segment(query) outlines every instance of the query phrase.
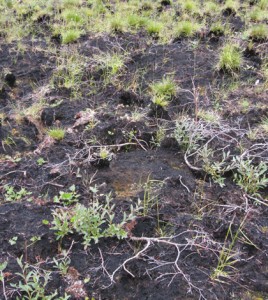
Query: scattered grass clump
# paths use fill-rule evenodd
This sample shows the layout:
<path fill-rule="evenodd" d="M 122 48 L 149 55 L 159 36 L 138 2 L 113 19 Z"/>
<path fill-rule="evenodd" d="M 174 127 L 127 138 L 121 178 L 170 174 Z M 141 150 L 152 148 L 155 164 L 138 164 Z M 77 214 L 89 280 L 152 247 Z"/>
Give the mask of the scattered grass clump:
<path fill-rule="evenodd" d="M 83 23 L 83 17 L 80 11 L 76 10 L 68 9 L 66 10 L 62 13 L 62 15 L 63 19 L 68 23 Z"/>
<path fill-rule="evenodd" d="M 158 96 L 162 96 L 166 98 L 170 98 L 176 94 L 176 84 L 173 78 L 171 77 L 165 77 L 167 78 L 163 78 L 161 81 L 155 82 L 150 85 L 150 88 L 153 94 L 154 95 Z"/>
<path fill-rule="evenodd" d="M 268 37 L 268 29 L 267 25 L 263 24 L 259 24 L 251 27 L 249 31 L 249 37 L 253 39 L 254 40 L 266 40 Z"/>
<path fill-rule="evenodd" d="M 261 127 L 264 131 L 264 132 L 268 134 L 268 117 L 267 117 L 263 118 L 263 119 L 261 123 Z"/>
<path fill-rule="evenodd" d="M 223 47 L 220 53 L 219 58 L 218 69 L 223 70 L 228 72 L 233 73 L 241 68 L 242 60 L 242 54 L 237 45 L 234 45 L 229 43 Z"/>
<path fill-rule="evenodd" d="M 186 21 L 181 21 L 175 29 L 175 36 L 176 38 L 181 37 L 193 37 L 200 27 L 200 25 L 195 23 L 192 21 L 184 20 Z"/>
<path fill-rule="evenodd" d="M 124 19 L 121 15 L 115 15 L 110 18 L 109 27 L 112 32 L 124 32 L 126 25 L 126 23 Z"/>
<path fill-rule="evenodd" d="M 63 44 L 67 44 L 72 43 L 78 40 L 82 34 L 82 31 L 78 29 L 68 29 L 68 30 L 61 32 L 62 42 Z"/>
<path fill-rule="evenodd" d="M 182 9 L 188 13 L 192 14 L 198 12 L 199 9 L 198 4 L 200 2 L 191 0 L 187 0 L 182 2 Z"/>
<path fill-rule="evenodd" d="M 159 36 L 160 33 L 163 27 L 164 27 L 162 23 L 155 21 L 151 20 L 147 22 L 146 29 L 149 35 L 154 36 Z"/>
<path fill-rule="evenodd" d="M 217 23 L 212 24 L 210 28 L 210 32 L 218 36 L 223 35 L 224 35 L 225 31 L 224 25 L 220 22 L 215 22 Z"/>
<path fill-rule="evenodd" d="M 65 130 L 62 128 L 52 128 L 48 130 L 48 135 L 54 139 L 58 141 L 62 140 L 64 138 L 65 134 Z"/>

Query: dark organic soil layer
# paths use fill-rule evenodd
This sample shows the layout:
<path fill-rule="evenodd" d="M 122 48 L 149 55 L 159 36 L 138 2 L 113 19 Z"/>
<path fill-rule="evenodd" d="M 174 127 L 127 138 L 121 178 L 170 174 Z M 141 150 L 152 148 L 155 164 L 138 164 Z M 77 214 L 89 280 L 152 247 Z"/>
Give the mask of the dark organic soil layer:
<path fill-rule="evenodd" d="M 73 100 L 72 91 L 66 88 L 51 86 L 52 76 L 56 68 L 56 57 L 45 51 L 49 46 L 41 38 L 33 42 L 27 39 L 22 42 L 27 46 L 25 52 L 18 54 L 15 44 L 6 44 L 0 37 L 0 67 L 8 69 L 15 78 L 15 83 L 5 85 L 4 91 L 0 91 L 0 112 L 6 115 L 0 126 L 0 262 L 8 260 L 5 281 L 7 285 L 19 281 L 16 272 L 20 271 L 16 258 L 21 257 L 30 264 L 52 271 L 52 279 L 47 288 L 48 293 L 56 290 L 62 296 L 79 282 L 89 299 L 190 299 L 268 299 L 268 269 L 267 260 L 268 238 L 268 209 L 265 205 L 254 206 L 247 215 L 242 235 L 234 247 L 236 255 L 234 269 L 226 267 L 231 276 L 212 281 L 211 275 L 218 262 L 218 246 L 224 244 L 230 225 L 234 233 L 245 218 L 245 196 L 242 190 L 231 181 L 231 175 L 227 174 L 226 186 L 221 188 L 201 172 L 191 170 L 185 162 L 182 147 L 171 137 L 166 137 L 157 147 L 151 142 L 157 136 L 157 125 L 162 124 L 169 128 L 173 128 L 176 119 L 182 112 L 194 117 L 196 106 L 193 95 L 186 91 L 196 87 L 200 91 L 199 106 L 205 110 L 210 109 L 220 97 L 223 120 L 231 126 L 239 125 L 241 130 L 257 125 L 267 114 L 267 93 L 258 89 L 256 83 L 261 65 L 258 54 L 246 53 L 244 58 L 246 67 L 236 79 L 216 70 L 218 50 L 226 42 L 222 36 L 216 41 L 208 37 L 202 41 L 182 40 L 166 45 L 148 44 L 144 35 L 117 34 L 119 36 L 83 36 L 71 49 L 90 58 L 99 51 L 108 52 L 118 47 L 131 54 L 119 79 L 121 85 L 109 84 L 104 86 L 102 74 L 85 72 L 79 92 L 79 100 Z M 144 198 L 144 185 L 149 179 L 163 182 L 158 192 L 159 207 L 152 210 L 148 216 L 138 216 L 131 232 L 134 237 L 159 237 L 158 222 L 163 223 L 162 234 L 179 236 L 174 240 L 179 243 L 196 239 L 192 246 L 181 252 L 178 265 L 182 272 L 173 277 L 176 268 L 171 263 L 177 256 L 177 248 L 155 242 L 144 255 L 128 263 L 127 268 L 134 276 L 122 269 L 117 272 L 112 284 L 103 267 L 111 274 L 124 260 L 137 253 L 146 244 L 128 239 L 105 238 L 85 249 L 82 244 L 82 237 L 75 234 L 64 238 L 61 245 L 48 225 L 43 224 L 43 220 L 53 221 L 51 211 L 57 207 L 52 197 L 74 184 L 80 196 L 80 203 L 89 206 L 93 196 L 88 186 L 97 184 L 102 195 L 111 192 L 117 211 L 129 211 L 130 204 Z M 182 90 L 172 100 L 167 109 L 162 110 L 151 105 L 151 99 L 145 93 L 126 88 L 138 72 L 137 85 L 144 92 L 152 81 L 159 80 L 166 74 L 172 74 Z M 92 161 L 88 160 L 89 152 L 86 141 L 96 141 L 96 145 L 112 146 L 113 157 L 111 161 L 102 161 L 99 157 Z M 69 279 L 64 278 L 52 268 L 53 257 L 59 257 L 60 248 L 70 251 Z M 22 201 L 9 203 L 4 200 L 4 185 L 14 186 L 17 191 L 24 186 L 31 194 L 32 202 Z M 76 127 L 77 114 L 88 109 L 94 110 L 97 121 L 95 128 L 85 131 L 85 124 Z M 62 141 L 46 144 L 44 127 L 65 126 L 67 134 Z M 45 107 L 36 120 L 29 115 L 17 118 L 18 110 L 32 106 L 39 99 L 45 100 Z M 259 106 L 245 112 L 238 104 L 242 98 L 254 104 Z M 146 115 L 138 121 L 130 117 L 133 111 L 141 111 Z M 228 83 L 238 81 L 237 88 L 226 92 Z M 9 290 L 9 299 L 16 299 L 18 294 Z M 157 268 L 154 262 L 161 261 L 167 264 Z M 39 166 L 37 160 L 41 157 L 47 162 Z M 234 19 L 233 23 L 238 29 L 243 25 Z M 267 190 L 261 190 L 262 197 L 267 198 Z M 80 299 L 73 290 L 71 299 Z M 38 241 L 31 243 L 31 237 L 39 237 Z M 4 299 L 2 286 L 0 286 L 0 298 Z M 89 84 L 94 77 L 95 88 Z M 200 237 L 193 236 L 196 231 L 200 231 Z M 15 244 L 10 243 L 13 237 L 17 238 Z M 66 46 L 56 45 L 58 51 Z M 10 137 L 11 144 L 4 143 Z M 247 144 L 254 143 L 246 139 Z M 130 133 L 135 133 L 135 140 Z M 237 151 L 234 145 L 232 152 Z"/>

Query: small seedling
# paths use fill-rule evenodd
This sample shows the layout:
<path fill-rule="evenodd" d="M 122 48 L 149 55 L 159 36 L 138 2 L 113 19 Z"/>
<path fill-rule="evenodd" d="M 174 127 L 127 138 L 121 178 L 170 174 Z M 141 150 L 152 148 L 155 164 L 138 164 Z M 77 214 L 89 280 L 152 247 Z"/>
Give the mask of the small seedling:
<path fill-rule="evenodd" d="M 40 158 L 36 160 L 38 161 L 36 161 L 39 167 L 40 166 L 41 166 L 47 163 L 46 159 L 45 161 L 44 158 L 40 157 Z"/>
<path fill-rule="evenodd" d="M 61 191 L 59 192 L 59 196 L 55 196 L 53 199 L 55 203 L 62 203 L 67 206 L 71 205 L 77 202 L 78 202 L 79 198 L 80 195 L 76 193 L 76 189 L 75 185 L 71 185 L 73 186 L 69 187 L 69 192 L 65 192 Z"/>
<path fill-rule="evenodd" d="M 9 244 L 13 246 L 14 245 L 17 243 L 18 238 L 19 237 L 15 236 L 10 239 L 9 240 Z"/>
<path fill-rule="evenodd" d="M 32 193 L 27 191 L 25 188 L 21 188 L 19 191 L 15 191 L 14 187 L 12 186 L 6 185 L 3 187 L 5 191 L 5 195 L 4 196 L 6 201 L 10 201 L 11 202 L 15 201 L 19 201 L 26 197 L 27 196 L 32 194 Z"/>

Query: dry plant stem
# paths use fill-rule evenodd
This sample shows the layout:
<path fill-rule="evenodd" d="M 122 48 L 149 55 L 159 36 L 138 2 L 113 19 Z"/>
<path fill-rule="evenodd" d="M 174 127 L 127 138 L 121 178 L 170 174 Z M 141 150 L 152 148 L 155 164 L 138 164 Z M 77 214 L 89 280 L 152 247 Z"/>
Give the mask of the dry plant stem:
<path fill-rule="evenodd" d="M 169 265 L 175 268 L 175 272 L 166 272 L 158 276 L 157 279 L 165 279 L 163 278 L 169 276 L 173 275 L 168 285 L 169 287 L 177 275 L 181 275 L 187 283 L 189 287 L 189 293 L 193 290 L 197 291 L 200 295 L 200 299 L 205 299 L 202 293 L 202 290 L 191 282 L 189 276 L 185 274 L 178 264 L 180 257 L 181 253 L 186 249 L 191 248 L 194 246 L 206 250 L 210 250 L 214 253 L 216 251 L 208 246 L 197 243 L 193 240 L 189 239 L 186 239 L 186 243 L 180 244 L 171 240 L 182 235 L 186 233 L 196 233 L 198 238 L 202 232 L 193 230 L 194 231 L 185 231 L 177 235 L 170 237 L 153 238 L 145 237 L 130 237 L 130 241 L 141 242 L 146 242 L 145 246 L 133 256 L 127 259 L 114 270 L 112 274 L 109 273 L 105 266 L 104 259 L 101 250 L 99 249 L 101 259 L 101 263 L 104 273 L 110 278 L 111 284 L 105 287 L 106 289 L 115 282 L 115 276 L 117 272 L 121 269 L 123 269 L 130 275 L 134 278 L 136 276 L 127 269 L 126 265 L 133 260 L 138 259 L 142 256 L 145 257 L 148 249 L 156 243 L 165 245 L 175 247 L 177 253 L 176 257 L 173 262 L 157 260 L 155 258 L 147 256 L 149 262 L 154 263 L 156 266 L 150 269 L 147 269 L 146 272 L 149 276 L 148 271 L 160 268 Z"/>
<path fill-rule="evenodd" d="M 4 275 L 2 271 L 1 272 L 1 277 L 3 278 L 2 283 L 3 295 L 5 300 L 8 300 L 6 293 L 5 284 L 4 279 Z"/>

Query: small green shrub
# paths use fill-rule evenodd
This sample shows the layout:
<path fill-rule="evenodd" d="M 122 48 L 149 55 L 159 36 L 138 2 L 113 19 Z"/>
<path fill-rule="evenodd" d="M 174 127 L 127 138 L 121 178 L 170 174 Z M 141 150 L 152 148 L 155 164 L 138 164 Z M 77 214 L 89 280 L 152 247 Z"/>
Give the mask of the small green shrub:
<path fill-rule="evenodd" d="M 123 226 L 129 221 L 135 218 L 135 214 L 141 209 L 139 202 L 136 207 L 131 206 L 131 210 L 128 215 L 124 212 L 120 222 L 114 222 L 115 214 L 115 205 L 111 204 L 110 194 L 106 195 L 106 204 L 101 204 L 96 193 L 97 193 L 97 189 L 93 188 L 91 189 L 94 194 L 94 200 L 88 208 L 80 204 L 76 204 L 76 206 L 69 210 L 59 209 L 54 210 L 52 214 L 53 218 L 52 224 L 54 225 L 52 228 L 55 232 L 57 239 L 61 239 L 68 234 L 75 232 L 83 236 L 83 243 L 86 249 L 90 245 L 91 241 L 98 243 L 99 239 L 103 237 L 111 237 L 115 236 L 119 239 L 126 238 L 127 234 Z"/>
<path fill-rule="evenodd" d="M 234 161 L 237 167 L 237 173 L 234 174 L 234 181 L 247 193 L 254 195 L 258 195 L 258 191 L 262 188 L 264 188 L 268 186 L 268 178 L 266 177 L 266 173 L 268 169 L 267 164 L 266 165 L 263 161 L 258 165 L 255 166 L 252 161 L 253 160 L 244 160 L 240 158 L 236 157 Z"/>
<path fill-rule="evenodd" d="M 238 46 L 232 44 L 228 44 L 224 46 L 221 51 L 219 57 L 218 69 L 233 73 L 241 68 L 242 60 L 242 56 L 241 52 L 238 48 Z"/>

